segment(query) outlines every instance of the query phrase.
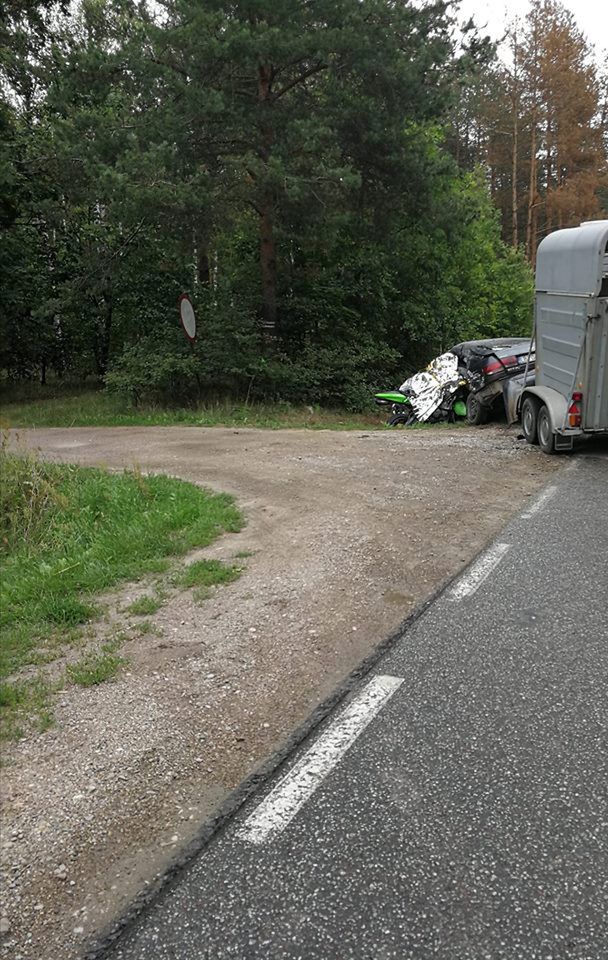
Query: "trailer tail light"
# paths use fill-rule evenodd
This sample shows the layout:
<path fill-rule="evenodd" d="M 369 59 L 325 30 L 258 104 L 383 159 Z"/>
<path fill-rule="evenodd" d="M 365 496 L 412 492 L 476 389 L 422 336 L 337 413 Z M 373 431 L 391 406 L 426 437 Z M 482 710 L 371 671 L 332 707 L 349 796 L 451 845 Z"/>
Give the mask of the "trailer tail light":
<path fill-rule="evenodd" d="M 483 365 L 483 372 L 487 375 L 503 370 L 507 367 L 512 366 L 516 366 L 519 362 L 517 357 L 513 355 L 514 356 L 509 356 L 500 360 L 491 361 Z"/>
<path fill-rule="evenodd" d="M 570 427 L 576 428 L 581 426 L 582 420 L 582 408 L 583 394 L 580 392 L 574 392 L 572 395 L 572 401 L 568 409 L 568 418 Z"/>

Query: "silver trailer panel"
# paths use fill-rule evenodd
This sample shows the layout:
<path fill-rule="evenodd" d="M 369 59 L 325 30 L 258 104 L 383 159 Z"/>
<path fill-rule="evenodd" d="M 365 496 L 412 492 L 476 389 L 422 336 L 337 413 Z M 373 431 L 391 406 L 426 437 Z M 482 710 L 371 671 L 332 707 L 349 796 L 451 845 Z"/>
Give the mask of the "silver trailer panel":
<path fill-rule="evenodd" d="M 536 348 L 536 387 L 525 388 L 525 393 L 537 396 L 550 412 L 555 435 L 585 432 L 608 432 L 608 220 L 587 222 L 576 228 L 556 231 L 543 240 L 538 249 L 536 280 L 535 328 Z M 580 428 L 571 428 L 567 421 L 567 410 L 574 392 L 583 394 L 583 420 Z"/>
<path fill-rule="evenodd" d="M 608 220 L 599 220 L 585 223 L 578 227 L 560 230 L 550 234 L 540 243 L 537 254 L 536 279 L 536 291 L 555 294 L 562 293 L 569 296 L 599 297 L 607 254 L 608 234 Z"/>
<path fill-rule="evenodd" d="M 543 293 L 538 292 L 536 302 L 536 383 L 548 386 L 564 395 L 571 396 L 579 370 L 582 346 L 584 342 L 587 317 L 586 300 L 582 298 Z"/>
<path fill-rule="evenodd" d="M 584 415 L 582 427 L 584 431 L 604 431 L 608 429 L 608 299 L 600 299 L 598 303 L 599 312 L 597 316 L 590 318 L 586 339 L 585 375 L 586 401 L 583 408 Z"/>

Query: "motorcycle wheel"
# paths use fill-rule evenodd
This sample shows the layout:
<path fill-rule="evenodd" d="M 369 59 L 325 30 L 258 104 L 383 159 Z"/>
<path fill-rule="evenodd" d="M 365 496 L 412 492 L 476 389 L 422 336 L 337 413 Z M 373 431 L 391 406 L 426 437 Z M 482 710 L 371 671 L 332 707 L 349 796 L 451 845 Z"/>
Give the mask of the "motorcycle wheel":
<path fill-rule="evenodd" d="M 403 425 L 408 426 L 418 421 L 415 414 L 411 412 L 400 412 L 390 417 L 387 423 L 390 426 Z"/>

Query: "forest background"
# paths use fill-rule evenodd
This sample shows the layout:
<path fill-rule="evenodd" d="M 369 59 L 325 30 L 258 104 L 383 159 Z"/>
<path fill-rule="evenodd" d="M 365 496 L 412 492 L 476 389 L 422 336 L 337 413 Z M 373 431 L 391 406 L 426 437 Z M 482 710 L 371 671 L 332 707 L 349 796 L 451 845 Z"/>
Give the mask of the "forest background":
<path fill-rule="evenodd" d="M 459 19 L 457 4 L 374 0 L 159 0 L 82 0 L 76 3 L 5 0 L 0 15 L 0 369 L 5 391 L 19 381 L 96 382 L 134 403 L 189 404 L 211 397 L 276 400 L 363 409 L 375 386 L 395 384 L 458 340 L 530 332 L 535 249 L 548 231 L 608 215 L 608 81 L 570 12 L 556 0 L 533 0 L 526 17 L 510 26 L 500 49 Z M 200 335 L 193 346 L 181 334 L 176 303 L 184 291 L 193 298 Z"/>

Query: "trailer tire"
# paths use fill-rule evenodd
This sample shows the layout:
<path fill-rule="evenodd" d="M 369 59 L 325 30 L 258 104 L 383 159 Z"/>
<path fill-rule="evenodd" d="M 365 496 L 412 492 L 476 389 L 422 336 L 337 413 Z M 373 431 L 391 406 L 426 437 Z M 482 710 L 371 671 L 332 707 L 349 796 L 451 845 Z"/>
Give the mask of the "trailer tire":
<path fill-rule="evenodd" d="M 538 441 L 543 452 L 550 455 L 555 453 L 555 437 L 552 426 L 551 418 L 548 409 L 546 405 L 542 405 L 538 412 L 537 421 Z"/>
<path fill-rule="evenodd" d="M 532 445 L 537 445 L 539 441 L 538 438 L 538 404 L 533 398 L 529 396 L 525 398 L 522 408 L 521 420 L 522 424 L 522 431 L 527 442 Z"/>

